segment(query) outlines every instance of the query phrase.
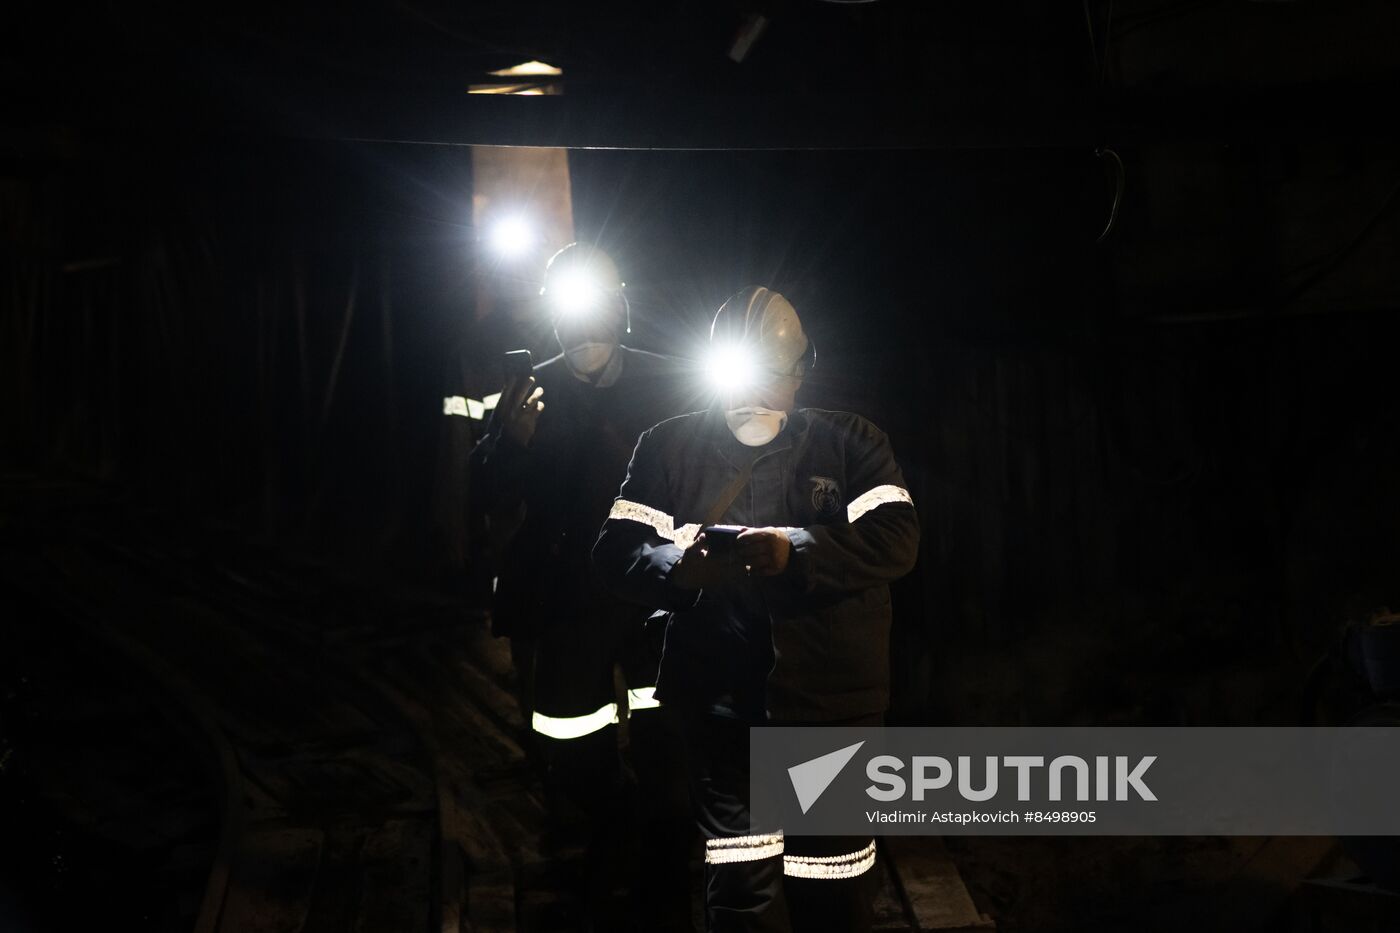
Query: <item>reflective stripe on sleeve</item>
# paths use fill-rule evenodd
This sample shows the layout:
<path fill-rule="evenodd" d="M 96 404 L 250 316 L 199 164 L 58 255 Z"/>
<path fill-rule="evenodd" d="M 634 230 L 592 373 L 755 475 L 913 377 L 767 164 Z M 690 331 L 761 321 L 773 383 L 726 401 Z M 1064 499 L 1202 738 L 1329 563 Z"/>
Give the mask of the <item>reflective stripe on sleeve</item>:
<path fill-rule="evenodd" d="M 614 503 L 608 516 L 609 519 L 625 519 L 648 525 L 654 529 L 658 535 L 669 540 L 674 539 L 673 520 L 671 516 L 658 510 L 642 504 L 619 498 Z"/>
<path fill-rule="evenodd" d="M 706 840 L 705 859 L 706 864 L 723 864 L 752 861 L 778 856 L 783 853 L 783 835 L 780 833 L 710 839 Z"/>
<path fill-rule="evenodd" d="M 900 502 L 912 505 L 912 498 L 905 488 L 892 485 L 879 485 L 860 495 L 847 506 L 848 523 L 853 523 L 866 513 L 880 505 Z"/>
<path fill-rule="evenodd" d="M 672 541 L 678 546 L 684 549 L 693 544 L 700 531 L 701 525 L 693 523 L 684 525 L 675 531 Z"/>
<path fill-rule="evenodd" d="M 659 708 L 662 704 L 654 696 L 655 689 L 654 685 L 641 688 L 627 690 L 629 711 L 655 708 Z"/>
<path fill-rule="evenodd" d="M 699 524 L 687 524 L 675 529 L 673 517 L 649 506 L 623 499 L 616 499 L 610 511 L 608 519 L 624 519 L 638 522 L 649 526 L 662 538 L 670 541 L 683 548 L 689 547 L 698 535 L 700 528 Z"/>
<path fill-rule="evenodd" d="M 852 878 L 863 874 L 873 867 L 876 856 L 875 843 L 873 841 L 865 847 L 855 852 L 832 856 L 805 856 L 788 854 L 784 855 L 784 874 L 794 877 L 829 880 Z"/>
<path fill-rule="evenodd" d="M 535 711 L 532 717 L 532 727 L 534 731 L 553 739 L 575 739 L 591 734 L 609 725 L 619 723 L 617 703 L 608 703 L 594 712 L 576 717 L 550 717 Z"/>

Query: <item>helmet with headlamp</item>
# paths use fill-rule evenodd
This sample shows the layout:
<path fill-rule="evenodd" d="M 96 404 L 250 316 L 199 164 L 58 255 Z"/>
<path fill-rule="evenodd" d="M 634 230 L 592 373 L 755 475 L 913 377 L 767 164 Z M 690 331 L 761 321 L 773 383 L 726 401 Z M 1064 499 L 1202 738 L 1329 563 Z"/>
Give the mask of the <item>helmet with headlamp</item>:
<path fill-rule="evenodd" d="M 710 348 L 706 369 L 713 386 L 722 392 L 734 393 L 773 378 L 801 378 L 813 367 L 816 357 L 815 346 L 805 333 L 795 309 L 781 294 L 760 286 L 750 286 L 733 295 L 720 307 L 713 320 L 710 332 Z"/>
<path fill-rule="evenodd" d="M 551 320 L 555 322 L 593 318 L 600 314 L 619 313 L 625 316 L 624 285 L 613 260 L 602 250 L 590 244 L 574 242 L 562 248 L 551 257 L 546 267 L 540 292 Z"/>
<path fill-rule="evenodd" d="M 748 446 L 761 446 L 776 437 L 786 423 L 787 411 L 750 404 L 732 405 L 733 401 L 750 397 L 768 387 L 787 380 L 800 381 L 816 362 L 815 346 L 805 333 L 795 309 L 781 294 L 760 286 L 750 286 L 735 294 L 722 305 L 712 322 L 706 370 L 713 387 L 724 397 L 726 421 L 737 439 Z"/>
<path fill-rule="evenodd" d="M 622 332 L 630 333 L 630 312 L 625 295 L 625 286 L 612 259 L 602 250 L 591 244 L 575 242 L 561 249 L 548 261 L 540 293 L 556 335 L 571 368 L 582 376 L 598 374 L 608 365 L 620 343 Z"/>

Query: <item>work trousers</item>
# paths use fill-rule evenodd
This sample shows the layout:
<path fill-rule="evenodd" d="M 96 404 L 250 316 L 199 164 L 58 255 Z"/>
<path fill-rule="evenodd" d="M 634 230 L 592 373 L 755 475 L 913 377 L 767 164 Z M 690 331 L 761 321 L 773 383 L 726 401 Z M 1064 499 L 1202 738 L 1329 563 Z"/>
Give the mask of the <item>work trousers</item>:
<path fill-rule="evenodd" d="M 551 835 L 585 843 L 588 862 L 600 875 L 589 883 L 589 899 L 605 897 L 612 884 L 606 873 L 611 866 L 625 865 L 639 916 L 636 928 L 661 933 L 690 930 L 689 856 L 695 828 L 689 817 L 682 742 L 676 720 L 665 715 L 651 695 L 660 653 L 659 630 L 645 629 L 634 620 L 600 615 L 555 624 L 534 640 L 512 639 L 512 655 L 520 680 L 522 709 L 531 728 L 531 755 L 539 770 L 548 803 Z M 626 720 L 628 741 L 625 760 L 619 750 L 619 722 Z M 620 697 L 615 694 L 614 666 L 621 668 L 627 692 Z"/>
<path fill-rule="evenodd" d="M 781 827 L 755 825 L 750 810 L 749 722 L 689 709 L 681 714 L 692 806 L 706 845 L 706 929 L 712 933 L 759 931 L 766 933 L 837 933 L 841 931 L 865 932 L 871 930 L 876 879 L 873 837 L 784 836 Z M 859 719 L 819 725 L 878 726 L 884 721 L 881 713 Z M 773 722 L 768 725 L 799 725 Z"/>

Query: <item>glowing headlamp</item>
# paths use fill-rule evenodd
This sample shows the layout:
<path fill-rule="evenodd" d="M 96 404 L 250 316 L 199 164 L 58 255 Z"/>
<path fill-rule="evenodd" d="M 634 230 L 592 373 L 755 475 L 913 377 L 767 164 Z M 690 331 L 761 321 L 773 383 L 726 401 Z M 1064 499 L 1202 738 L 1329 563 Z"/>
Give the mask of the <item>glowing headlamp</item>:
<path fill-rule="evenodd" d="M 525 217 L 520 215 L 511 215 L 499 219 L 492 225 L 489 235 L 490 247 L 496 254 L 506 259 L 519 258 L 528 252 L 536 245 L 537 239 L 536 231 Z"/>
<path fill-rule="evenodd" d="M 606 297 L 605 290 L 597 278 L 584 269 L 576 269 L 561 275 L 557 281 L 550 283 L 546 291 L 546 296 L 554 313 L 562 317 L 572 317 L 593 310 L 603 304 Z"/>
<path fill-rule="evenodd" d="M 711 349 L 705 360 L 704 368 L 707 379 L 713 388 L 722 392 L 736 392 L 754 385 L 759 379 L 760 369 L 752 349 L 742 344 L 734 343 L 721 345 Z"/>

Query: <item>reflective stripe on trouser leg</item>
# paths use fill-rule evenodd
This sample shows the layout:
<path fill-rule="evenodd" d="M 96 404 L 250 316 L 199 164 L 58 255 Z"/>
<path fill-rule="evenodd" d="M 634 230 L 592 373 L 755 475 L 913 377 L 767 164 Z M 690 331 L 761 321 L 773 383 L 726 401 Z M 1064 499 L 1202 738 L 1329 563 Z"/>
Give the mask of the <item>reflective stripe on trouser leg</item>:
<path fill-rule="evenodd" d="M 705 841 L 705 863 L 712 865 L 727 864 L 753 861 L 783 855 L 783 835 L 779 833 L 746 836 L 713 838 Z"/>
<path fill-rule="evenodd" d="M 619 723 L 617 703 L 607 703 L 594 712 L 576 717 L 551 717 L 536 711 L 532 717 L 532 728 L 536 732 L 554 739 L 573 739 L 592 734 L 609 725 Z"/>
<path fill-rule="evenodd" d="M 876 856 L 875 844 L 873 840 L 866 846 L 853 852 L 828 856 L 809 856 L 789 854 L 784 854 L 784 874 L 791 877 L 827 880 L 851 878 L 864 874 L 874 866 Z"/>

